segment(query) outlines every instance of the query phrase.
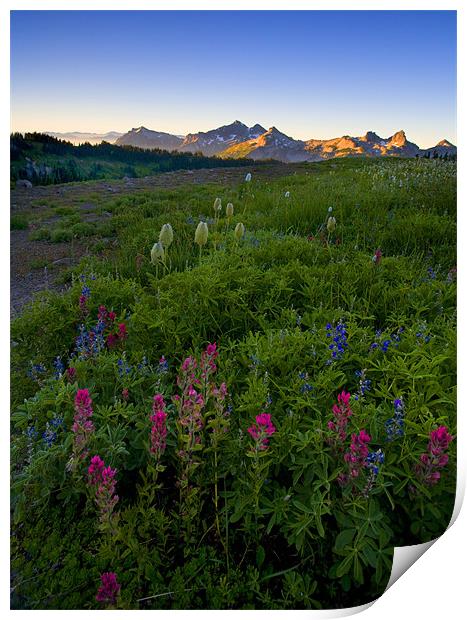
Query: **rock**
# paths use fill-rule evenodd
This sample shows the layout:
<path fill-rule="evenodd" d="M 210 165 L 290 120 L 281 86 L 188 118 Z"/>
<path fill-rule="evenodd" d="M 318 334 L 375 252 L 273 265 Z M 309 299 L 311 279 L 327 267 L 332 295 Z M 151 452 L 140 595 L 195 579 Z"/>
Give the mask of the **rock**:
<path fill-rule="evenodd" d="M 19 188 L 25 188 L 29 189 L 32 188 L 32 184 L 29 180 L 23 179 L 21 179 L 16 181 L 16 187 Z"/>

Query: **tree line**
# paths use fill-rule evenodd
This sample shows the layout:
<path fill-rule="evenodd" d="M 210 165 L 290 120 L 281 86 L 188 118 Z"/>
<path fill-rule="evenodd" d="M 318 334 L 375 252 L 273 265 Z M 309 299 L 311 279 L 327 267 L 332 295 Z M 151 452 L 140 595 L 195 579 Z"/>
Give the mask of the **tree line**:
<path fill-rule="evenodd" d="M 25 162 L 22 166 L 15 165 L 11 166 L 11 180 L 28 179 L 34 184 L 48 184 L 104 178 L 109 178 L 109 170 L 105 168 L 105 163 L 115 163 L 122 164 L 118 171 L 120 176 L 137 177 L 135 166 L 148 166 L 152 173 L 192 169 L 240 166 L 251 166 L 254 162 L 250 159 L 223 159 L 205 156 L 201 153 L 183 153 L 158 149 L 144 149 L 132 146 L 119 146 L 104 141 L 99 144 L 84 143 L 79 145 L 38 132 L 14 133 L 10 135 L 10 150 L 11 162 Z M 90 164 L 84 168 L 76 161 L 78 159 L 89 160 Z M 27 161 L 27 157 L 34 162 Z M 41 156 L 45 161 L 41 162 Z"/>

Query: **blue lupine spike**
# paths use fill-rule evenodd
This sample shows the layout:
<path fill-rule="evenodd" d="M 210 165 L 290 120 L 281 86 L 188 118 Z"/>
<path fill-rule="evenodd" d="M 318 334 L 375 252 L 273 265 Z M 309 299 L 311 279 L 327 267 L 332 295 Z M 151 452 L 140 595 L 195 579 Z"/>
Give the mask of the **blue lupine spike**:
<path fill-rule="evenodd" d="M 326 323 L 326 338 L 332 338 L 332 344 L 328 345 L 328 348 L 331 352 L 331 357 L 334 359 L 341 359 L 345 351 L 348 346 L 347 337 L 346 325 L 340 319 L 334 328 L 331 323 Z"/>

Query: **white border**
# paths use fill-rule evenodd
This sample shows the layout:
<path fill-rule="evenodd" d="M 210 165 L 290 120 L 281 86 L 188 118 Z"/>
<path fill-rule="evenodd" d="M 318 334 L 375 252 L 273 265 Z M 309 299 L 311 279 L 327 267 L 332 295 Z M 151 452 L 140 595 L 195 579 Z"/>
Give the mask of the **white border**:
<path fill-rule="evenodd" d="M 7 291 L 9 286 L 9 264 L 7 253 L 9 246 L 9 147 L 10 120 L 8 115 L 9 105 L 9 10 L 224 10 L 448 10 L 458 10 L 458 60 L 466 57 L 466 45 L 465 10 L 461 1 L 446 0 L 442 2 L 433 0 L 381 0 L 377 3 L 372 0 L 349 1 L 345 0 L 312 1 L 308 0 L 195 0 L 79 0 L 3 0 L 0 7 L 0 44 L 2 52 L 0 59 L 0 75 L 4 76 L 0 101 L 2 113 L 0 188 L 2 199 L 0 235 L 5 254 L 0 264 L 2 283 Z M 465 506 L 455 523 L 387 592 L 364 612 L 364 618 L 393 619 L 395 613 L 402 612 L 404 617 L 418 616 L 428 620 L 459 617 L 461 609 L 466 609 L 463 589 L 465 589 L 465 559 L 467 522 Z M 9 462 L 6 446 L 0 453 L 1 462 L 3 502 L 1 516 L 3 575 L 1 593 L 1 610 L 20 616 L 27 612 L 9 610 Z M 7 394 L 9 394 L 9 339 L 6 327 L 9 323 L 9 304 L 5 302 L 1 307 L 4 329 L 0 331 L 1 345 L 1 377 L 5 404 L 2 417 L 2 437 L 9 438 L 9 428 Z M 467 462 L 465 454 L 466 432 L 462 408 L 458 420 L 458 493 L 456 510 L 460 508 L 465 490 L 465 474 Z M 458 244 L 459 301 L 458 306 L 461 313 L 458 335 L 459 352 L 467 350 L 466 328 L 463 320 L 463 302 L 465 298 L 465 268 L 462 238 Z M 464 168 L 463 145 L 465 141 L 465 123 L 458 111 L 459 181 L 459 205 L 466 205 L 465 186 L 462 172 Z M 318 617 L 334 617 L 346 615 L 343 610 L 319 612 L 278 612 L 272 611 L 226 612 L 237 615 L 260 616 L 289 614 Z M 218 612 L 157 611 L 158 617 L 164 617 L 168 614 L 194 617 L 212 616 Z M 465 77 L 458 69 L 458 110 L 464 111 Z M 465 377 L 465 365 L 462 355 L 458 355 L 458 369 L 463 387 Z M 458 228 L 462 236 L 465 231 L 465 217 L 461 209 L 458 214 Z M 114 612 L 116 617 L 123 617 L 137 612 Z M 62 612 L 38 611 L 39 615 Z M 69 613 L 84 615 L 84 610 Z M 429 44 L 421 53 L 429 53 Z M 436 42 L 433 42 L 433 54 L 436 54 Z M 353 608 L 349 613 L 356 613 L 358 608 Z"/>

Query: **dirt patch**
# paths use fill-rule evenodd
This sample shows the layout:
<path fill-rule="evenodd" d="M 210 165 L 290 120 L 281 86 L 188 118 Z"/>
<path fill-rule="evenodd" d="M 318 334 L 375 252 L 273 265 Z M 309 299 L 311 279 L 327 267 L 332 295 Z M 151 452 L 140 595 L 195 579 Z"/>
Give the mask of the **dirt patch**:
<path fill-rule="evenodd" d="M 37 292 L 45 289 L 62 290 L 66 287 L 57 281 L 59 275 L 66 269 L 78 263 L 89 251 L 83 243 L 59 243 L 53 244 L 43 241 L 29 241 L 29 230 L 10 231 L 10 312 L 12 317 L 16 316 L 27 302 L 32 299 Z"/>

